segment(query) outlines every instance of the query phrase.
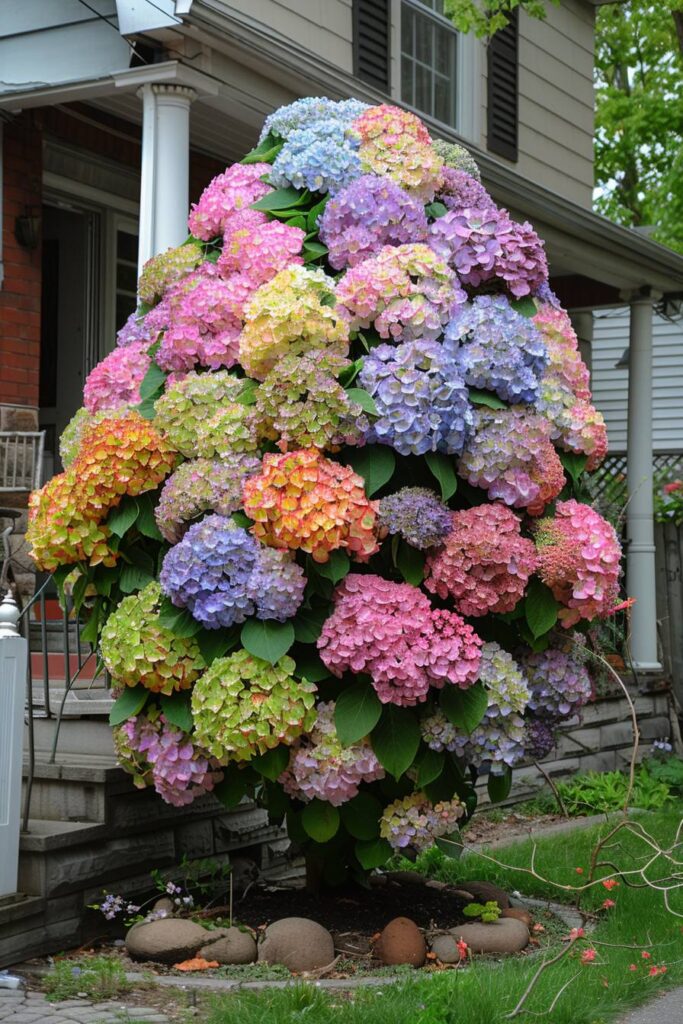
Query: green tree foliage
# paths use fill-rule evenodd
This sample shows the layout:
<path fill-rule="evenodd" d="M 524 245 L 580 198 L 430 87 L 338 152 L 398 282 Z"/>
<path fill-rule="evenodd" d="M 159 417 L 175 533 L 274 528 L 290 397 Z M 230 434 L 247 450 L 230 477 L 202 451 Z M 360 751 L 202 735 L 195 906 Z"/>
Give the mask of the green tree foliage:
<path fill-rule="evenodd" d="M 546 0 L 444 0 L 444 12 L 453 22 L 460 32 L 472 32 L 479 38 L 489 38 L 497 31 L 505 26 L 509 15 L 516 7 L 533 17 L 544 19 L 547 13 Z M 561 0 L 547 0 L 547 2 L 559 6 Z"/>

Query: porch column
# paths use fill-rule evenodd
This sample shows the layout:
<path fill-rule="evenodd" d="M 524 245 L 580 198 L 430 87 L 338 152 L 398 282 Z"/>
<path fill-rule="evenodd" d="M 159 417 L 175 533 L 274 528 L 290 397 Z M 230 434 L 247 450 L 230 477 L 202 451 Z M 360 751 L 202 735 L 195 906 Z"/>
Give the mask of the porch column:
<path fill-rule="evenodd" d="M 193 89 L 180 85 L 146 83 L 138 92 L 142 99 L 143 110 L 139 245 L 138 270 L 152 256 L 181 243 L 187 235 L 187 224 L 189 193 L 190 105 L 197 95 Z"/>
<path fill-rule="evenodd" d="M 637 598 L 631 614 L 631 655 L 635 668 L 646 671 L 662 670 L 657 655 L 655 552 L 653 518 L 652 470 L 653 449 L 652 440 L 652 340 L 653 296 L 640 294 L 630 299 L 630 341 L 628 405 L 627 466 L 628 500 L 627 509 L 627 596 Z"/>

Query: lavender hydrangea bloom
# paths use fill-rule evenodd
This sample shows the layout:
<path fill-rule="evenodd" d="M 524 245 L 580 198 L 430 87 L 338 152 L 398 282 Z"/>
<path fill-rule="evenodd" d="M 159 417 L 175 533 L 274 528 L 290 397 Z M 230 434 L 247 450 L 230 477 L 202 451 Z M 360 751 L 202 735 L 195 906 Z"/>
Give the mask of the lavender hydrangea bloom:
<path fill-rule="evenodd" d="M 548 363 L 548 354 L 540 332 L 532 320 L 517 313 L 504 295 L 474 297 L 472 303 L 457 307 L 445 333 L 446 347 L 452 352 L 467 384 L 476 388 L 494 391 L 503 401 L 534 403 L 538 399 L 542 375 Z"/>
<path fill-rule="evenodd" d="M 451 512 L 431 489 L 420 487 L 406 487 L 380 500 L 380 526 L 387 528 L 390 534 L 400 534 L 408 543 L 417 548 L 424 549 L 438 544 L 451 528 Z"/>
<path fill-rule="evenodd" d="M 269 134 L 276 135 L 285 140 L 294 132 L 320 121 L 336 121 L 348 126 L 369 106 L 358 100 L 352 99 L 340 101 L 333 101 L 325 97 L 304 97 L 276 110 L 265 119 L 259 139 L 259 143 L 263 142 Z"/>
<path fill-rule="evenodd" d="M 459 454 L 462 450 L 473 421 L 467 390 L 454 359 L 439 342 L 423 338 L 395 346 L 385 344 L 374 348 L 366 358 L 359 377 L 360 383 L 372 395 L 379 414 L 372 426 L 368 440 L 393 446 L 400 454 L 424 454 L 430 451 L 439 451 L 449 454 Z"/>
<path fill-rule="evenodd" d="M 367 257 L 380 251 L 383 246 L 424 241 L 428 228 L 424 207 L 390 178 L 371 175 L 364 175 L 342 190 L 328 202 L 319 222 L 320 239 L 328 248 L 330 265 L 338 270 L 355 265 Z"/>
<path fill-rule="evenodd" d="M 553 729 L 547 722 L 540 719 L 531 718 L 526 720 L 524 744 L 526 756 L 536 760 L 540 760 L 546 757 L 555 746 L 555 737 Z"/>
<path fill-rule="evenodd" d="M 507 213 L 489 205 L 479 208 L 469 208 L 459 211 L 450 211 L 431 225 L 429 243 L 436 253 L 454 268 L 463 282 L 476 287 L 494 277 L 496 261 L 502 254 L 502 247 L 499 235 L 502 221 L 507 221 Z"/>
<path fill-rule="evenodd" d="M 555 648 L 549 648 L 542 652 L 528 654 L 523 660 L 523 665 L 531 687 L 531 695 L 528 708 L 538 717 L 552 724 L 574 716 L 590 698 L 592 691 L 592 685 L 587 669 L 578 659 L 563 651 Z"/>
<path fill-rule="evenodd" d="M 138 317 L 137 312 L 133 312 L 129 316 L 124 324 L 117 333 L 116 340 L 117 347 L 123 347 L 137 342 L 149 340 L 149 332 L 145 325 L 144 318 Z"/>
<path fill-rule="evenodd" d="M 292 132 L 275 160 L 270 176 L 271 183 L 277 187 L 293 186 L 298 189 L 307 188 L 311 191 L 335 193 L 361 175 L 361 166 L 358 154 L 359 140 L 348 133 L 344 123 L 337 121 L 318 121 Z"/>
<path fill-rule="evenodd" d="M 429 748 L 438 752 L 444 751 L 455 752 L 458 748 L 458 737 L 456 729 L 438 706 L 420 720 L 420 728 L 422 737 Z"/>
<path fill-rule="evenodd" d="M 443 180 L 435 199 L 441 202 L 451 211 L 459 212 L 466 209 L 484 209 L 490 206 L 495 208 L 495 202 L 479 180 L 466 171 L 445 167 L 443 171 Z"/>
<path fill-rule="evenodd" d="M 547 281 L 543 281 L 538 287 L 534 293 L 534 298 L 538 300 L 538 302 L 550 305 L 558 310 L 562 310 L 562 306 L 560 300 L 551 288 Z"/>
<path fill-rule="evenodd" d="M 284 553 L 261 547 L 252 536 L 229 519 L 212 514 L 190 528 L 180 542 L 170 549 L 165 557 L 159 579 L 162 589 L 177 607 L 187 607 L 195 619 L 210 629 L 231 626 L 254 614 L 260 619 L 275 618 L 282 621 L 295 614 L 303 597 L 305 578 L 303 570 Z"/>
<path fill-rule="evenodd" d="M 243 454 L 235 454 L 221 461 L 206 459 L 191 459 L 181 464 L 165 482 L 155 513 L 156 523 L 166 540 L 174 544 L 180 541 L 192 521 L 207 511 L 213 511 L 226 516 L 242 507 L 242 486 L 246 477 L 261 469 L 261 459 Z"/>

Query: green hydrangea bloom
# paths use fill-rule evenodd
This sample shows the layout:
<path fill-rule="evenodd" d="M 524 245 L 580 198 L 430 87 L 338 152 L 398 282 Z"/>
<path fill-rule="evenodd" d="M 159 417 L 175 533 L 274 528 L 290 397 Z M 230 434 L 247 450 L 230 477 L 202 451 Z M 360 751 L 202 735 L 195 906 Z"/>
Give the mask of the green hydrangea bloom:
<path fill-rule="evenodd" d="M 438 139 L 433 141 L 433 147 L 437 153 L 443 160 L 446 166 L 466 173 L 478 181 L 481 181 L 481 173 L 477 164 L 467 149 L 455 143 L 449 143 L 444 140 Z"/>
<path fill-rule="evenodd" d="M 170 444 L 186 458 L 199 457 L 198 449 L 200 428 L 204 428 L 207 420 L 215 416 L 223 405 L 232 406 L 236 397 L 244 386 L 244 381 L 224 370 L 200 374 L 193 371 L 167 389 L 155 404 L 155 427 L 165 434 Z"/>
<path fill-rule="evenodd" d="M 169 285 L 181 280 L 194 270 L 203 261 L 203 253 L 202 246 L 197 243 L 188 243 L 167 250 L 154 256 L 145 263 L 138 284 L 138 292 L 140 300 L 149 305 L 153 305 L 162 298 Z"/>

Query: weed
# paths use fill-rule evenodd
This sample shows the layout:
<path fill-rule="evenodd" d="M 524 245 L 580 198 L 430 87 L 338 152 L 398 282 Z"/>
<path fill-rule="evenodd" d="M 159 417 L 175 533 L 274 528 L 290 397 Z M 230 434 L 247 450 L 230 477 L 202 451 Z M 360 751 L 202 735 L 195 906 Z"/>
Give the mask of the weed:
<path fill-rule="evenodd" d="M 47 1000 L 60 1001 L 84 995 L 96 1002 L 106 1001 L 130 991 L 132 985 L 126 980 L 124 968 L 116 957 L 100 956 L 88 959 L 70 960 L 66 959 L 56 961 L 51 972 L 45 977 L 44 986 Z"/>

